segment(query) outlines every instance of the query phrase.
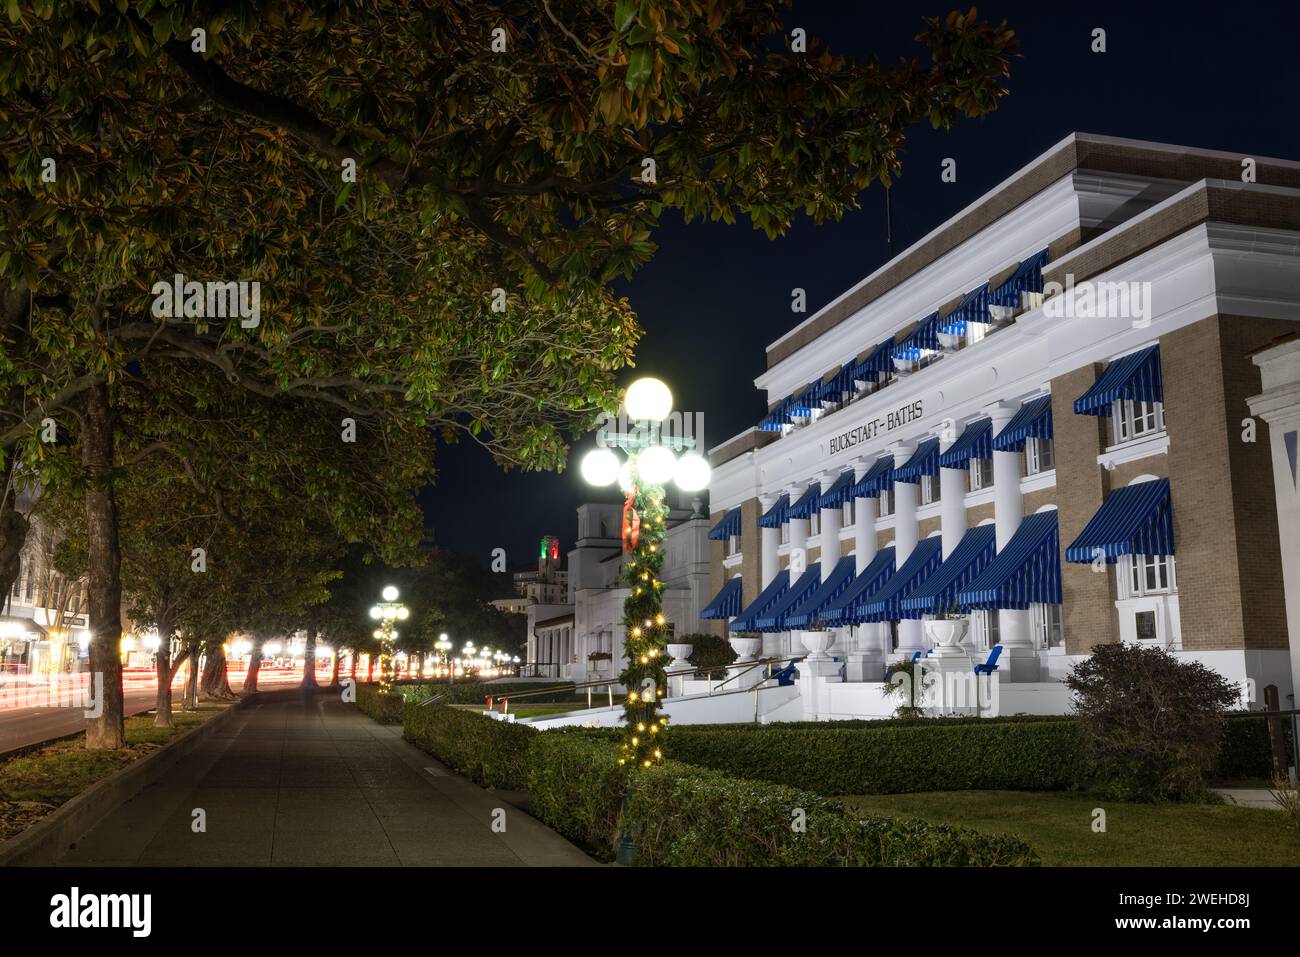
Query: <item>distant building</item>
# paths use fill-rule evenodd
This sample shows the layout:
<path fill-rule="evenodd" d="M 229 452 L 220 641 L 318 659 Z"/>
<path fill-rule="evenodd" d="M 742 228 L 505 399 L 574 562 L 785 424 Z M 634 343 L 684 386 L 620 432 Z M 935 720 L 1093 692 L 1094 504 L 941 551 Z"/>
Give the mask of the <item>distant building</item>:
<path fill-rule="evenodd" d="M 510 614 L 528 614 L 530 606 L 562 604 L 568 601 L 568 573 L 560 568 L 561 558 L 558 538 L 548 535 L 541 539 L 537 567 L 522 569 L 512 573 L 515 595 L 492 600 L 491 604 L 502 612 Z"/>
<path fill-rule="evenodd" d="M 623 557 L 620 536 L 621 503 L 589 503 L 578 507 L 578 539 L 569 554 L 568 595 L 565 601 L 530 605 L 526 672 L 533 675 L 582 681 L 615 678 L 623 669 L 623 604 L 630 591 L 620 583 Z M 709 596 L 709 520 L 699 500 L 694 510 L 675 508 L 670 511 L 664 545 L 665 556 L 662 571 L 664 612 L 675 635 L 705 630 L 698 616 Z"/>

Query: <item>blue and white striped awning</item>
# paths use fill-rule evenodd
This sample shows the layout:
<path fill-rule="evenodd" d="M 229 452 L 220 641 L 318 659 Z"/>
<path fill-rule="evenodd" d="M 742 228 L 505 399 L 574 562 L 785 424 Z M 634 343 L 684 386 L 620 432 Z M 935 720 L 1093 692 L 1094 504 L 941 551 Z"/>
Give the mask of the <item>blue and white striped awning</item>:
<path fill-rule="evenodd" d="M 707 539 L 717 541 L 726 541 L 729 537 L 740 535 L 741 525 L 741 510 L 739 506 L 728 511 L 718 523 L 708 532 Z"/>
<path fill-rule="evenodd" d="M 783 520 L 809 518 L 818 508 L 818 500 L 820 496 L 820 484 L 810 484 L 808 488 L 795 503 L 787 508 Z"/>
<path fill-rule="evenodd" d="M 823 609 L 828 606 L 846 590 L 853 583 L 856 560 L 853 556 L 847 556 L 840 559 L 827 579 L 823 582 L 803 601 L 794 606 L 785 618 L 785 625 L 787 629 L 807 628 L 817 620 L 823 618 Z"/>
<path fill-rule="evenodd" d="M 889 546 L 879 550 L 865 568 L 839 596 L 826 604 L 821 610 L 821 616 L 838 624 L 859 624 L 858 610 L 862 604 L 869 600 L 895 573 L 894 546 Z"/>
<path fill-rule="evenodd" d="M 1074 402 L 1074 411 L 1079 414 L 1106 416 L 1111 414 L 1111 403 L 1119 399 L 1140 400 L 1163 402 L 1161 367 L 1158 344 L 1131 354 L 1113 360 L 1092 386 Z"/>
<path fill-rule="evenodd" d="M 907 336 L 892 348 L 892 357 L 896 359 L 916 360 L 921 358 L 926 351 L 940 351 L 942 347 L 937 338 L 939 327 L 939 316 L 937 312 L 919 322 Z"/>
<path fill-rule="evenodd" d="M 779 528 L 785 519 L 785 513 L 789 504 L 789 496 L 784 494 L 756 521 L 759 526 L 765 528 Z"/>
<path fill-rule="evenodd" d="M 939 438 L 931 437 L 921 441 L 915 452 L 905 465 L 895 468 L 893 472 L 893 482 L 919 483 L 922 476 L 938 477 L 940 468 L 939 457 Z"/>
<path fill-rule="evenodd" d="M 1100 555 L 1108 563 L 1114 563 L 1122 554 L 1171 555 L 1175 553 L 1169 479 L 1161 478 L 1123 487 L 1112 492 L 1083 531 L 1066 550 L 1066 561 L 1088 564 Z"/>
<path fill-rule="evenodd" d="M 728 626 L 729 632 L 734 634 L 753 630 L 754 619 L 765 612 L 784 594 L 788 586 L 789 578 L 788 570 L 782 568 L 769 584 L 752 603 L 741 612 Z"/>
<path fill-rule="evenodd" d="M 1026 516 L 1012 537 L 978 577 L 957 595 L 957 602 L 963 609 L 1026 609 L 1033 603 L 1060 604 L 1062 599 L 1058 513 L 1055 509 Z"/>
<path fill-rule="evenodd" d="M 754 618 L 752 630 L 763 632 L 786 631 L 785 619 L 787 614 L 816 590 L 821 581 L 820 563 L 810 563 L 795 583 L 789 588 L 763 612 Z"/>
<path fill-rule="evenodd" d="M 793 397 L 787 397 L 759 421 L 757 428 L 763 431 L 780 432 L 784 426 L 793 424 L 789 414 L 793 401 Z"/>
<path fill-rule="evenodd" d="M 828 490 L 818 500 L 819 509 L 838 508 L 853 497 L 852 492 L 854 481 L 854 473 L 852 469 L 845 469 L 838 477 Z"/>
<path fill-rule="evenodd" d="M 821 407 L 820 401 L 821 381 L 817 380 L 809 384 L 796 394 L 792 401 L 788 414 L 806 416 L 815 410 L 820 411 Z"/>
<path fill-rule="evenodd" d="M 743 597 L 743 585 L 742 578 L 738 576 L 730 579 L 726 582 L 717 594 L 699 614 L 699 618 L 707 620 L 726 619 L 733 618 L 740 614 Z"/>
<path fill-rule="evenodd" d="M 940 466 L 952 469 L 967 469 L 971 459 L 992 459 L 992 424 L 990 418 L 981 418 L 968 423 L 962 433 L 948 450 L 941 453 L 939 460 Z"/>
<path fill-rule="evenodd" d="M 861 605 L 859 621 L 869 622 L 899 620 L 904 617 L 900 607 L 902 600 L 922 585 L 941 563 L 941 540 L 938 536 L 925 539 L 919 542 L 902 566 L 869 601 Z"/>
<path fill-rule="evenodd" d="M 968 529 L 952 552 L 924 582 L 900 602 L 900 614 L 906 618 L 918 618 L 925 614 L 937 614 L 950 610 L 957 602 L 958 593 L 981 573 L 994 558 L 996 552 L 994 524 L 987 524 Z"/>
<path fill-rule="evenodd" d="M 973 322 L 987 325 L 992 321 L 988 309 L 988 283 L 986 282 L 979 287 L 969 292 L 958 306 L 941 321 L 939 328 L 941 332 L 952 335 L 966 335 L 968 323 Z"/>
<path fill-rule="evenodd" d="M 996 451 L 1020 451 L 1029 437 L 1044 439 L 1053 439 L 1053 428 L 1051 396 L 1047 395 L 1025 402 L 1003 429 L 992 440 L 992 449 Z"/>
<path fill-rule="evenodd" d="M 855 363 L 853 369 L 853 376 L 858 381 L 874 381 L 894 371 L 891 360 L 894 344 L 893 336 L 881 342 L 860 362 Z"/>
<path fill-rule="evenodd" d="M 988 304 L 1016 309 L 1022 306 L 1022 293 L 1033 292 L 1042 293 L 1044 289 L 1042 270 L 1048 261 L 1048 250 L 1044 250 L 1022 261 L 1012 275 L 989 294 Z"/>
<path fill-rule="evenodd" d="M 853 497 L 878 497 L 882 490 L 890 490 L 893 486 L 893 472 L 894 460 L 892 455 L 887 455 L 880 458 L 870 467 L 861 480 L 855 483 L 852 490 Z"/>

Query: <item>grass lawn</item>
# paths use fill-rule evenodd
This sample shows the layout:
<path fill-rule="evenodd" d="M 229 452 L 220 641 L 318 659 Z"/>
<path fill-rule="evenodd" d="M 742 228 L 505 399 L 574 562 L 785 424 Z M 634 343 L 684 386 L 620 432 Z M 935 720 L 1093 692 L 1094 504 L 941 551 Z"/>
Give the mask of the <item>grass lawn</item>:
<path fill-rule="evenodd" d="M 587 708 L 586 700 L 579 701 L 538 704 L 533 705 L 523 704 L 517 707 L 511 704 L 509 712 L 520 718 L 534 717 L 562 713 Z M 451 707 L 482 713 L 484 709 L 482 705 L 473 704 L 451 705 Z M 497 705 L 493 710 L 499 713 L 501 706 Z"/>
<path fill-rule="evenodd" d="M 227 706 L 205 705 L 195 712 L 174 711 L 173 715 L 174 729 L 154 728 L 152 712 L 125 718 L 126 748 L 116 751 L 86 751 L 83 735 L 54 742 L 0 760 L 0 841 L 9 838 L 30 826 L 91 785 L 162 746 L 170 739 L 202 723 L 224 710 Z"/>
<path fill-rule="evenodd" d="M 1091 866 L 1300 866 L 1300 833 L 1282 812 L 1225 805 L 1153 805 L 1120 803 L 1093 795 L 1073 793 L 1001 791 L 954 791 L 911 794 L 850 796 L 843 798 L 847 805 L 860 811 L 964 825 L 985 832 L 1009 833 L 1032 843 L 1046 865 Z M 1106 810 L 1106 832 L 1092 832 L 1093 808 Z"/>

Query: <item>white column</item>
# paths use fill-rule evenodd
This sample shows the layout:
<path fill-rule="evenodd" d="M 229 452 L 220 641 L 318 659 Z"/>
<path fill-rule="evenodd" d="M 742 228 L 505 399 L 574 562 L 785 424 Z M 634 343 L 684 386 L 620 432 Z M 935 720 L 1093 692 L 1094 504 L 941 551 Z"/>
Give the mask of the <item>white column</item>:
<path fill-rule="evenodd" d="M 760 547 L 761 551 L 760 568 L 761 577 L 760 591 L 768 586 L 776 576 L 779 570 L 779 529 L 763 527 L 760 530 Z M 779 496 L 771 494 L 760 495 L 760 505 L 764 514 L 774 505 Z"/>
<path fill-rule="evenodd" d="M 824 583 L 830 576 L 839 559 L 840 550 L 839 539 L 842 511 L 839 507 L 825 509 L 820 511 L 820 563 L 821 579 Z M 826 494 L 838 478 L 839 472 L 822 477 L 821 484 L 822 494 Z"/>
<path fill-rule="evenodd" d="M 1260 352 L 1251 359 L 1260 368 L 1264 393 L 1247 399 L 1252 415 L 1263 417 L 1268 425 L 1273 471 L 1287 618 L 1292 685 L 1291 700 L 1287 701 L 1287 689 L 1279 688 L 1281 709 L 1295 708 L 1300 697 L 1300 477 L 1300 341 L 1291 341 Z M 1263 691 L 1260 687 L 1257 694 L 1262 701 Z"/>
<path fill-rule="evenodd" d="M 895 482 L 893 487 L 895 503 L 895 542 L 896 568 L 901 569 L 919 541 L 919 530 L 917 508 L 919 489 L 915 483 Z M 921 621 L 917 619 L 902 619 L 898 625 L 900 655 L 909 658 L 917 651 L 925 648 Z M 915 445 L 900 445 L 895 447 L 895 466 L 905 464 L 915 450 Z"/>
<path fill-rule="evenodd" d="M 995 451 L 993 457 L 995 540 L 998 553 L 1003 550 L 1023 521 L 1023 497 L 1021 487 L 1021 470 L 1022 452 Z M 1039 657 L 1032 641 L 1028 610 L 1004 609 L 998 611 L 1000 642 L 1003 647 L 1002 661 L 1008 665 L 1007 670 L 1011 681 L 1037 681 L 1040 675 Z M 999 402 L 985 410 L 990 417 L 994 436 L 1000 431 L 1015 413 L 1017 403 Z"/>
<path fill-rule="evenodd" d="M 793 586 L 802 571 L 797 571 L 800 565 L 806 568 L 810 520 L 806 518 L 793 518 L 789 519 L 790 569 L 789 585 Z M 794 639 L 790 632 L 784 632 L 782 637 L 783 653 L 791 655 L 800 655 L 805 653 L 801 643 Z M 795 488 L 789 491 L 791 505 L 795 503 L 802 495 L 804 490 Z M 802 552 L 802 558 L 799 564 L 795 564 L 795 557 L 798 552 Z"/>
<path fill-rule="evenodd" d="M 967 517 L 965 505 L 966 475 L 965 470 L 940 467 L 940 478 L 942 554 L 945 560 L 958 545 L 967 529 Z M 941 441 L 940 448 L 941 455 L 955 443 L 955 436 L 953 441 Z"/>
<path fill-rule="evenodd" d="M 883 676 L 884 663 L 889 650 L 883 643 L 882 635 L 888 635 L 888 624 L 868 623 L 852 626 L 856 640 L 851 642 L 846 664 L 846 681 L 876 681 Z M 862 574 L 877 554 L 877 537 L 875 527 L 879 500 L 874 497 L 856 498 L 854 506 L 855 574 Z M 853 462 L 855 482 L 862 480 L 872 463 L 860 459 Z"/>

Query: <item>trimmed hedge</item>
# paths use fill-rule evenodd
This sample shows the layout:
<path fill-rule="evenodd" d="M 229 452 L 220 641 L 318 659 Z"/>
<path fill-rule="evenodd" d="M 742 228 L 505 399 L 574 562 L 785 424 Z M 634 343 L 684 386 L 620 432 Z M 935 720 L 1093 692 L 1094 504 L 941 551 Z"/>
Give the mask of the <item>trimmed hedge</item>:
<path fill-rule="evenodd" d="M 539 733 L 528 726 L 493 719 L 475 712 L 439 705 L 422 706 L 408 701 L 403 711 L 403 737 L 476 783 L 486 787 L 520 791 L 528 786 L 528 751 L 530 740 Z"/>
<path fill-rule="evenodd" d="M 530 742 L 530 813 L 603 859 L 610 859 L 624 829 L 635 835 L 637 866 L 1032 866 L 1040 862 L 1031 847 L 1018 839 L 916 820 L 849 816 L 840 804 L 808 792 L 758 781 L 746 780 L 676 762 L 629 774 L 619 767 L 609 744 L 584 736 L 544 732 Z"/>
<path fill-rule="evenodd" d="M 403 720 L 404 697 L 396 692 L 381 693 L 376 685 L 358 683 L 355 687 L 357 707 L 371 719 L 381 724 L 401 724 Z"/>
<path fill-rule="evenodd" d="M 976 718 L 968 720 L 923 720 L 894 725 L 842 728 L 839 722 L 818 724 L 814 727 L 763 726 L 760 731 L 708 725 L 670 726 L 665 748 L 673 759 L 742 777 L 757 779 L 828 795 L 898 793 L 962 789 L 1057 790 L 1075 788 L 1086 781 L 1086 760 L 1077 723 L 1069 721 L 994 721 Z"/>
<path fill-rule="evenodd" d="M 439 703 L 448 704 L 484 704 L 486 697 L 490 695 L 499 700 L 503 696 L 510 697 L 522 692 L 547 691 L 543 694 L 531 695 L 520 702 L 543 703 L 567 702 L 576 700 L 578 696 L 573 683 L 558 684 L 554 682 L 521 682 L 505 684 L 487 684 L 474 680 L 462 680 L 454 683 L 419 681 L 407 683 L 398 682 L 397 689 L 409 700 L 425 700 L 434 695 L 440 696 Z"/>
<path fill-rule="evenodd" d="M 1251 712 L 1258 717 L 1244 718 L 1230 718 L 1224 721 L 1223 735 L 1218 759 L 1212 777 L 1222 780 L 1271 779 L 1273 775 L 1272 752 L 1267 719 L 1262 712 Z M 1291 718 L 1279 717 L 1288 754 L 1293 753 Z"/>

